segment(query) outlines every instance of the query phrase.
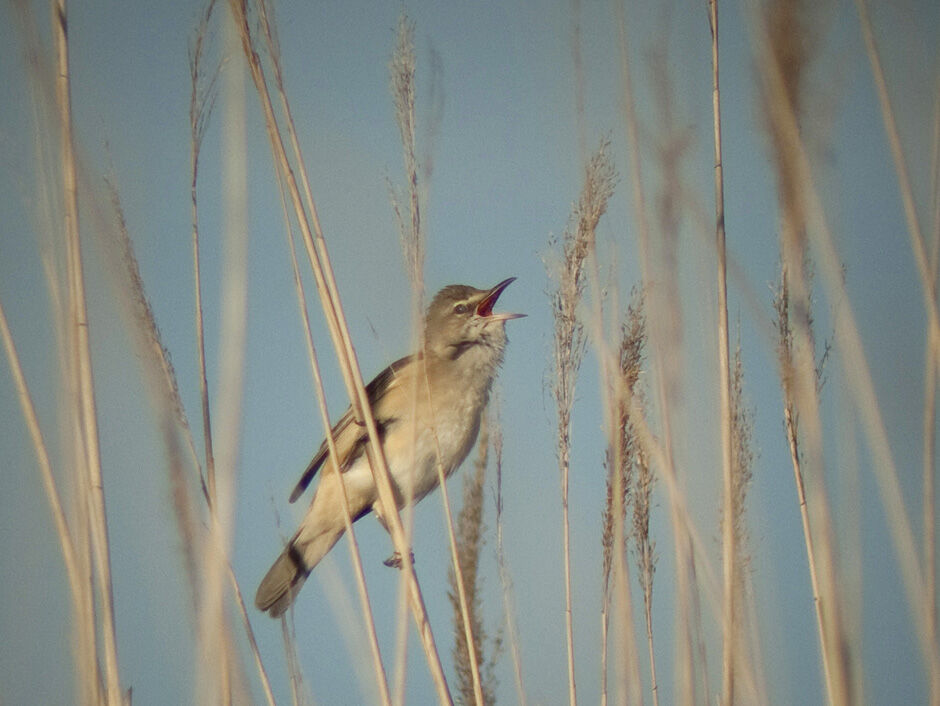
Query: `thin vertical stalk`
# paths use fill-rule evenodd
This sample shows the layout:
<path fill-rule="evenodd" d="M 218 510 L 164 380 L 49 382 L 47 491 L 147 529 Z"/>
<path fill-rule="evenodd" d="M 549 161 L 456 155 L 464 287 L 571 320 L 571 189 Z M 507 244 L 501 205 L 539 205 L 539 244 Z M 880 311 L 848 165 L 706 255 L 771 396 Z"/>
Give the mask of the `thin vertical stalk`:
<path fill-rule="evenodd" d="M 481 681 L 479 663 L 471 620 L 463 569 L 460 564 L 458 549 L 452 514 L 450 506 L 439 441 L 436 432 L 433 434 L 437 453 L 438 463 L 436 464 L 438 479 L 442 500 L 455 580 L 468 655 L 470 663 L 474 699 L 477 706 L 485 706 Z M 427 404 L 433 409 L 430 393 L 430 385 L 427 375 L 426 365 L 424 368 L 425 388 L 427 392 Z"/>
<path fill-rule="evenodd" d="M 718 349 L 720 413 L 722 448 L 722 475 L 724 514 L 722 525 L 723 599 L 722 704 L 730 706 L 735 702 L 734 679 L 734 667 L 736 630 L 735 617 L 737 554 L 731 513 L 733 508 L 732 443 L 730 385 L 730 366 L 724 200 L 723 168 L 721 134 L 719 67 L 719 34 L 717 0 L 708 0 L 711 37 L 712 81 L 712 99 L 714 134 L 716 235 L 718 311 Z"/>
<path fill-rule="evenodd" d="M 245 603 L 231 564 L 227 564 L 227 570 L 233 590 L 249 643 L 250 648 L 261 682 L 267 703 L 271 706 L 276 706 L 269 678 L 260 656 L 260 652 L 249 620 Z"/>
<path fill-rule="evenodd" d="M 403 151 L 403 157 L 408 187 L 410 227 L 406 227 L 403 219 L 399 216 L 400 230 L 406 258 L 406 268 L 412 284 L 412 316 L 415 330 L 422 345 L 424 341 L 420 312 L 423 290 L 424 239 L 422 226 L 416 148 L 415 77 L 414 25 L 403 15 L 399 21 L 397 46 L 390 64 L 391 84 Z M 477 706 L 484 706 L 484 698 L 463 570 L 460 561 L 439 441 L 437 433 L 433 432 L 438 462 L 436 466 L 452 563 L 471 672 L 474 700 Z M 428 406 L 433 408 L 426 368 L 423 377 Z M 418 384 L 416 379 L 412 392 L 412 402 L 417 405 Z M 406 506 L 411 506 L 411 498 L 406 498 Z M 410 538 L 410 522 L 407 533 Z"/>
<path fill-rule="evenodd" d="M 511 580 L 506 562 L 503 541 L 502 452 L 503 440 L 501 423 L 497 414 L 493 414 L 493 419 L 488 423 L 493 439 L 492 445 L 495 464 L 496 484 L 495 520 L 496 526 L 496 559 L 502 591 L 503 609 L 509 638 L 518 706 L 528 706 L 523 682 L 521 657 L 517 624 L 516 623 Z"/>
<path fill-rule="evenodd" d="M 937 380 L 936 370 L 930 359 L 932 347 L 940 346 L 940 341 L 927 340 L 925 354 L 925 389 L 923 435 L 923 500 L 922 515 L 924 543 L 923 547 L 926 602 L 925 615 L 930 642 L 937 645 L 937 597 L 936 592 L 935 479 L 936 392 Z M 938 271 L 940 264 L 940 73 L 938 75 L 934 104 L 934 132 L 933 136 L 931 181 L 933 230 L 930 257 L 932 296 L 936 300 Z M 940 670 L 935 669 L 930 681 L 930 706 L 940 706 Z"/>
<path fill-rule="evenodd" d="M 228 552 L 232 537 L 238 464 L 247 326 L 247 273 L 248 235 L 245 208 L 247 187 L 246 130 L 246 91 L 240 62 L 236 59 L 230 71 L 225 73 L 222 141 L 224 146 L 222 163 L 224 224 L 223 229 L 223 277 L 220 297 L 222 302 L 220 333 L 219 385 L 217 425 L 218 432 L 216 494 L 211 500 L 208 528 L 203 546 L 203 576 L 201 612 L 199 626 L 201 658 L 206 667 L 197 684 L 200 700 L 231 703 L 234 659 L 226 610 L 224 585 Z M 237 57 L 238 34 L 231 25 L 225 24 L 224 45 L 228 53 Z"/>
<path fill-rule="evenodd" d="M 611 591 L 614 591 L 615 638 L 617 647 L 616 678 L 618 703 L 642 703 L 642 685 L 633 618 L 631 579 L 626 560 L 626 546 L 625 517 L 633 470 L 638 450 L 629 410 L 639 376 L 645 337 L 641 300 L 637 299 L 629 306 L 626 321 L 614 329 L 621 335 L 615 353 L 602 337 L 602 295 L 596 255 L 593 251 L 590 256 L 594 336 L 599 359 L 601 376 L 600 381 L 608 443 L 606 455 L 608 468 L 607 495 L 603 517 L 602 541 L 603 559 L 601 670 L 601 703 L 607 703 L 607 656 Z M 613 573 L 613 590 L 610 580 Z"/>
<path fill-rule="evenodd" d="M 569 509 L 569 478 L 570 462 L 567 448 L 563 454 L 562 467 L 562 487 L 561 494 L 563 514 L 562 518 L 563 526 L 564 583 L 565 591 L 565 629 L 568 661 L 567 662 L 569 690 L 569 706 L 577 706 L 576 688 L 574 662 L 573 624 L 571 586 L 570 548 Z"/>
<path fill-rule="evenodd" d="M 80 429 L 88 480 L 88 498 L 90 529 L 101 608 L 101 637 L 104 644 L 105 672 L 105 691 L 107 703 L 116 706 L 121 703 L 110 556 L 96 411 L 79 223 L 78 190 L 72 127 L 66 0 L 54 0 L 52 7 L 53 33 L 56 52 L 56 94 L 59 116 L 62 181 L 68 268 L 72 352 L 78 377 L 74 412 L 76 423 Z"/>

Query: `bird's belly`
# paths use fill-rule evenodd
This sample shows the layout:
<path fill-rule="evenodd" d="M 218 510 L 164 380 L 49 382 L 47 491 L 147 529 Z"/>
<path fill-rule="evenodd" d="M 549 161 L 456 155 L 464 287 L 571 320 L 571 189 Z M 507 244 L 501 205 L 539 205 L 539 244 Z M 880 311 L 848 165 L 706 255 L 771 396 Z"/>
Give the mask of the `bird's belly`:
<path fill-rule="evenodd" d="M 439 465 L 443 470 L 445 477 L 450 476 L 466 458 L 477 436 L 479 425 L 479 418 L 466 421 L 462 424 L 439 424 L 434 429 L 426 428 L 415 436 L 406 432 L 403 436 L 414 437 L 414 443 L 409 439 L 398 448 L 385 447 L 389 469 L 397 487 L 402 505 L 409 500 L 416 503 L 439 485 Z"/>

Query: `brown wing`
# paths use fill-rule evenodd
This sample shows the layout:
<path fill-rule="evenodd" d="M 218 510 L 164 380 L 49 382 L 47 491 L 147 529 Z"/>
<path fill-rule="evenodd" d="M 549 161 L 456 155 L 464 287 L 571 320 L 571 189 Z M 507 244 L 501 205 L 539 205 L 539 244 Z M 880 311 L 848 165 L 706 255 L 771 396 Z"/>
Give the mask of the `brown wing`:
<path fill-rule="evenodd" d="M 379 403 L 389 392 L 400 385 L 400 371 L 411 362 L 413 356 L 407 356 L 396 361 L 381 372 L 366 386 L 366 392 L 372 408 L 380 438 L 384 436 L 388 429 L 397 419 L 382 409 Z M 368 440 L 367 430 L 355 420 L 352 410 L 348 408 L 332 430 L 339 461 L 340 470 L 344 472 L 363 454 Z M 328 443 L 324 440 L 289 497 L 289 502 L 293 503 L 306 489 L 319 469 L 325 462 L 329 454 Z"/>

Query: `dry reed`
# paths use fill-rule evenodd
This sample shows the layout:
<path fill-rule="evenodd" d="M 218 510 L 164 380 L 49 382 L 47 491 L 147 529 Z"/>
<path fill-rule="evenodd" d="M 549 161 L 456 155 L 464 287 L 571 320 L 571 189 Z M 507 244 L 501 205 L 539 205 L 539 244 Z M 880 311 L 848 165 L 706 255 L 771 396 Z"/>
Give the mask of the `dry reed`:
<path fill-rule="evenodd" d="M 819 409 L 819 380 L 811 306 L 807 245 L 807 207 L 803 198 L 802 185 L 783 121 L 791 116 L 798 121 L 802 107 L 802 91 L 813 48 L 809 7 L 801 3 L 776 2 L 768 6 L 765 22 L 769 44 L 767 54 L 772 67 L 764 69 L 761 86 L 772 151 L 776 166 L 781 218 L 781 285 L 775 303 L 779 336 L 778 352 L 784 396 L 784 413 L 810 571 L 827 693 L 831 704 L 852 704 L 853 684 L 849 646 L 839 603 L 834 534 L 824 472 L 822 449 L 823 439 Z"/>
<path fill-rule="evenodd" d="M 335 445 L 320 368 L 313 339 L 303 283 L 297 259 L 292 223 L 287 205 L 287 186 L 282 172 L 278 171 L 277 178 L 296 293 L 315 390 L 321 422 L 324 429 L 331 462 L 326 468 L 327 472 L 339 474 Z M 379 699 L 387 706 L 391 703 L 386 674 L 382 659 L 360 553 L 347 496 L 345 484 L 339 486 L 342 512 L 363 617 L 368 638 Z M 299 155 L 299 145 L 284 85 L 283 71 L 280 59 L 280 49 L 270 17 L 271 10 L 267 2 L 261 0 L 258 5 L 259 19 L 267 51 L 270 58 L 277 88 L 293 148 Z M 294 659 L 288 661 L 296 667 L 291 675 L 292 687 L 300 678 L 300 670 Z M 293 653 L 293 646 L 290 641 L 290 633 L 285 631 L 286 649 L 289 655 Z M 301 170 L 305 191 L 310 194 L 305 170 Z"/>
<path fill-rule="evenodd" d="M 569 703 L 573 706 L 577 703 L 574 663 L 574 650 L 570 564 L 570 543 L 568 499 L 570 464 L 570 429 L 576 379 L 585 352 L 586 338 L 578 311 L 585 289 L 585 260 L 595 246 L 595 230 L 612 194 L 616 176 L 609 155 L 609 141 L 605 140 L 585 164 L 583 185 L 579 197 L 560 242 L 553 237 L 549 247 L 560 250 L 559 272 L 552 273 L 556 283 L 550 294 L 554 321 L 552 395 L 555 400 L 558 420 L 557 453 L 561 482 L 565 600 L 565 620 L 568 663 Z"/>
<path fill-rule="evenodd" d="M 457 690 L 456 703 L 465 704 L 477 703 L 478 695 L 476 681 L 479 677 L 483 705 L 495 704 L 495 677 L 493 673 L 495 658 L 499 650 L 499 640 L 497 635 L 489 660 L 485 659 L 484 647 L 490 642 L 484 629 L 482 610 L 482 583 L 479 566 L 484 541 L 484 485 L 488 463 L 489 434 L 485 420 L 479 433 L 478 456 L 472 474 L 465 475 L 463 486 L 463 501 L 457 517 L 456 532 L 456 543 L 465 599 L 461 600 L 457 585 L 458 577 L 453 568 L 448 570 L 448 597 L 453 612 L 454 634 L 453 659 L 457 678 L 456 683 Z M 466 637 L 465 622 L 469 617 L 475 659 L 470 659 Z M 464 604 L 469 615 L 464 615 Z"/>
<path fill-rule="evenodd" d="M 720 100 L 719 43 L 719 24 L 717 0 L 708 0 L 712 64 L 712 100 L 714 132 L 716 237 L 715 246 L 717 257 L 718 353 L 723 502 L 726 508 L 734 508 L 735 479 L 732 448 L 733 428 L 730 370 L 727 282 L 727 268 Z M 729 706 L 735 703 L 735 661 L 737 657 L 737 617 L 739 612 L 736 606 L 738 600 L 737 561 L 739 552 L 737 548 L 733 522 L 725 522 L 722 529 L 723 583 L 722 631 L 723 635 L 722 670 L 722 695 L 724 705 Z"/>
<path fill-rule="evenodd" d="M 109 542 L 101 467 L 97 414 L 91 358 L 85 285 L 80 236 L 78 188 L 75 148 L 73 143 L 67 11 L 65 0 L 56 0 L 53 9 L 53 33 L 56 56 L 55 92 L 58 109 L 64 215 L 64 228 L 68 267 L 70 369 L 75 376 L 73 384 L 73 422 L 75 430 L 76 459 L 82 459 L 85 475 L 83 491 L 89 512 L 88 528 L 95 564 L 95 575 L 99 601 L 100 628 L 104 657 L 104 697 L 108 705 L 117 706 L 122 703 L 118 659 Z"/>
<path fill-rule="evenodd" d="M 617 592 L 620 630 L 628 634 L 618 636 L 619 652 L 632 654 L 636 651 L 633 630 L 630 578 L 625 562 L 628 536 L 626 513 L 634 501 L 633 496 L 636 471 L 642 452 L 631 417 L 631 403 L 641 393 L 637 387 L 643 366 L 646 332 L 641 293 L 636 289 L 620 329 L 620 338 L 612 397 L 616 408 L 612 443 L 608 445 L 605 462 L 607 470 L 606 497 L 602 520 L 602 574 L 601 631 L 601 703 L 607 703 L 608 640 L 610 601 L 612 590 Z M 638 664 L 632 664 L 629 673 L 624 673 L 618 681 L 622 690 L 626 681 L 631 683 L 631 696 L 635 702 L 642 702 Z M 655 660 L 651 662 L 655 700 Z M 619 654 L 619 661 L 627 661 L 627 654 Z M 649 542 L 648 525 L 645 540 Z"/>
<path fill-rule="evenodd" d="M 490 404 L 491 414 L 486 426 L 492 438 L 492 450 L 494 461 L 496 481 L 495 498 L 495 523 L 496 545 L 495 550 L 502 597 L 505 631 L 508 636 L 509 648 L 512 661 L 518 706 L 526 706 L 527 700 L 523 679 L 520 641 L 516 619 L 512 583 L 506 560 L 503 539 L 503 500 L 502 483 L 503 461 L 503 434 L 498 412 L 491 411 L 498 410 L 498 404 Z"/>

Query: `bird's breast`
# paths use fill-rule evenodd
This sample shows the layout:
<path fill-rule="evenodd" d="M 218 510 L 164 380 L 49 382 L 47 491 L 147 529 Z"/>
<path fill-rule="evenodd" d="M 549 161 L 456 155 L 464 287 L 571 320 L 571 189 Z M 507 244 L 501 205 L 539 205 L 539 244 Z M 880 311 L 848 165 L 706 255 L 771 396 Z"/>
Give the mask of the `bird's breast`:
<path fill-rule="evenodd" d="M 437 486 L 439 481 L 439 465 L 443 469 L 445 477 L 453 473 L 467 457 L 478 435 L 481 414 L 487 400 L 475 394 L 453 396 L 432 406 L 432 413 L 419 419 L 402 420 L 394 433 L 386 439 L 385 450 L 391 473 L 404 498 L 413 497 L 415 503 Z"/>

